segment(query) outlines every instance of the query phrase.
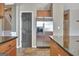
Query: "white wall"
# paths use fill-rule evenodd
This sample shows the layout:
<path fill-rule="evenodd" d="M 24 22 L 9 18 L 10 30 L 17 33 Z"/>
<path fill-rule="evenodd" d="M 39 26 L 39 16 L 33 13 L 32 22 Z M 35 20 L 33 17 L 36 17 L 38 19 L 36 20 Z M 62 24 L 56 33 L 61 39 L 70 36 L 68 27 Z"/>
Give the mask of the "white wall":
<path fill-rule="evenodd" d="M 76 21 L 79 20 L 79 9 L 71 9 L 70 12 L 70 36 L 79 36 L 79 22 Z"/>
<path fill-rule="evenodd" d="M 53 22 L 54 27 L 53 25 L 54 34 L 54 38 L 57 39 L 57 38 L 55 37 L 60 37 L 59 40 L 57 40 L 58 42 L 63 44 L 63 13 L 64 15 L 63 11 L 64 13 L 64 8 L 63 4 L 57 4 L 59 3 L 55 4 L 57 3 L 53 4 L 53 16 L 54 24 Z"/>
<path fill-rule="evenodd" d="M 17 48 L 21 47 L 20 42 L 20 29 L 19 31 L 20 27 L 20 5 L 18 4 L 16 4 L 16 15 L 15 13 L 16 17 L 16 35 L 18 36 L 17 40 L 16 38 Z"/>
<path fill-rule="evenodd" d="M 16 31 L 19 38 L 17 40 L 17 47 L 21 47 L 20 42 L 21 44 L 20 35 L 20 29 L 19 31 L 20 27 L 20 12 L 23 11 L 32 11 L 33 12 L 32 21 L 32 47 L 34 47 L 35 49 L 36 45 L 36 10 L 40 8 L 43 9 L 44 9 L 44 6 L 47 10 L 48 8 L 45 7 L 49 5 L 47 4 L 42 4 L 38 3 L 40 4 L 31 3 L 27 3 L 25 4 L 16 4 Z"/>
<path fill-rule="evenodd" d="M 63 4 L 64 6 L 64 8 L 65 10 L 70 9 L 79 9 L 79 3 L 67 3 Z"/>
<path fill-rule="evenodd" d="M 79 20 L 79 4 L 78 3 L 74 3 L 70 4 L 72 3 L 66 3 L 68 4 L 64 4 L 64 9 L 67 10 L 69 9 L 70 11 L 70 20 L 69 18 L 70 22 L 70 36 L 79 36 L 79 25 L 78 27 L 79 23 L 79 22 L 75 22 L 78 20 Z"/>
<path fill-rule="evenodd" d="M 78 49 L 79 42 L 78 44 L 76 41 L 79 40 L 78 37 L 79 39 L 79 22 L 76 21 L 79 20 L 79 4 L 77 2 L 76 4 L 72 3 L 73 4 L 69 3 L 71 4 L 65 4 L 65 10 L 70 9 L 70 20 L 69 18 L 70 22 L 70 29 L 69 27 L 70 32 L 70 36 L 73 36 L 71 37 L 70 38 L 69 45 L 70 49 L 69 47 L 70 52 L 75 53 L 73 54 L 77 56 L 79 53 L 77 52 L 79 51 L 74 49 Z"/>
<path fill-rule="evenodd" d="M 50 7 L 50 3 L 36 3 L 36 8 L 37 10 L 41 10 L 46 9 L 44 10 L 49 10 L 50 9 L 49 5 Z"/>
<path fill-rule="evenodd" d="M 17 24 L 18 22 L 17 27 L 18 27 L 17 30 L 18 34 L 17 32 L 19 38 L 18 38 L 17 42 L 17 46 L 20 47 L 21 47 L 20 32 L 19 28 L 20 30 L 20 12 L 23 11 L 32 11 L 33 12 L 32 21 L 32 47 L 36 47 L 36 34 L 35 21 L 35 15 L 34 4 L 17 4 L 16 7 L 16 12 L 17 10 L 16 16 Z"/>
<path fill-rule="evenodd" d="M 12 28 L 11 26 L 13 32 L 16 32 L 16 5 L 14 3 L 12 6 L 12 26 L 11 24 Z"/>

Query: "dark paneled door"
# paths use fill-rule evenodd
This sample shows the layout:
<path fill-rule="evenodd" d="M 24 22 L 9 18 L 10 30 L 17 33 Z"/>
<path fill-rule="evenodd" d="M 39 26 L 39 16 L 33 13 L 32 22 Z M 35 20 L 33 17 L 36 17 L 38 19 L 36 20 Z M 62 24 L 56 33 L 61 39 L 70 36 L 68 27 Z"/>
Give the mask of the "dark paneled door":
<path fill-rule="evenodd" d="M 22 13 L 21 17 L 22 15 L 22 48 L 25 48 L 32 47 L 32 13 L 30 12 L 26 12 Z"/>

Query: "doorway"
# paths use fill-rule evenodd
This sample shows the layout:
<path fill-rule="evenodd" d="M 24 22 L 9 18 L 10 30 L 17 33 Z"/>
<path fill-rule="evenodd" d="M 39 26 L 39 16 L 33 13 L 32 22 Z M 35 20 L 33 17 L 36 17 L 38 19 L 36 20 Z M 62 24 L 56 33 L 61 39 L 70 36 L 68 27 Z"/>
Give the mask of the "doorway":
<path fill-rule="evenodd" d="M 36 34 L 36 44 L 37 48 L 49 48 L 50 46 L 50 40 L 49 36 L 52 36 L 53 34 L 53 21 L 51 16 L 50 18 L 46 18 L 40 19 L 37 18 L 36 25 L 36 31 L 37 29 Z"/>
<path fill-rule="evenodd" d="M 21 24 L 22 22 L 21 27 L 22 25 L 21 30 L 21 42 L 22 48 L 27 48 L 32 47 L 32 12 L 22 12 L 21 15 Z"/>

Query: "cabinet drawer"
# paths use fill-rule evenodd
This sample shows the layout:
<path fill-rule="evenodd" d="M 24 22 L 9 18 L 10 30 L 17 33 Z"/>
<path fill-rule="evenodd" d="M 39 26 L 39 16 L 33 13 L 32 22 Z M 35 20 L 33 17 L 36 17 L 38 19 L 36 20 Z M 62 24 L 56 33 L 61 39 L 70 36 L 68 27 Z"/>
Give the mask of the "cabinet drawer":
<path fill-rule="evenodd" d="M 4 43 L 1 45 L 0 46 L 0 52 L 2 52 L 2 53 L 7 51 L 11 48 L 15 46 L 16 46 L 16 40 L 11 40 L 11 41 Z"/>

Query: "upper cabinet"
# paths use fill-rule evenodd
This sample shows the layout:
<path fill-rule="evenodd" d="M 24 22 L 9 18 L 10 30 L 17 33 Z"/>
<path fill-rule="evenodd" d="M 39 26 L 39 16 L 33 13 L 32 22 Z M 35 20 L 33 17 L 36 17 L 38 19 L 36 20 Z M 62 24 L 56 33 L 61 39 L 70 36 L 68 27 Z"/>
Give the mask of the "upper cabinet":
<path fill-rule="evenodd" d="M 36 16 L 37 21 L 52 21 L 53 20 L 52 11 L 50 10 L 37 10 L 37 18 Z"/>
<path fill-rule="evenodd" d="M 52 14 L 53 10 L 52 8 L 53 4 L 49 4 L 48 7 L 48 9 L 40 9 L 35 12 L 37 12 L 36 17 L 37 21 L 52 21 L 53 19 L 53 12 Z"/>
<path fill-rule="evenodd" d="M 54 5 L 51 3 L 49 4 L 46 5 L 48 6 L 44 6 L 43 9 L 41 9 L 37 10 L 37 17 L 52 17 L 53 15 L 52 11 L 53 12 L 52 6 Z M 45 9 L 45 7 L 48 7 L 48 9 Z"/>
<path fill-rule="evenodd" d="M 4 4 L 2 3 L 0 3 L 0 18 L 3 17 L 4 13 Z"/>
<path fill-rule="evenodd" d="M 37 10 L 37 17 L 51 17 L 52 15 L 51 10 Z"/>

